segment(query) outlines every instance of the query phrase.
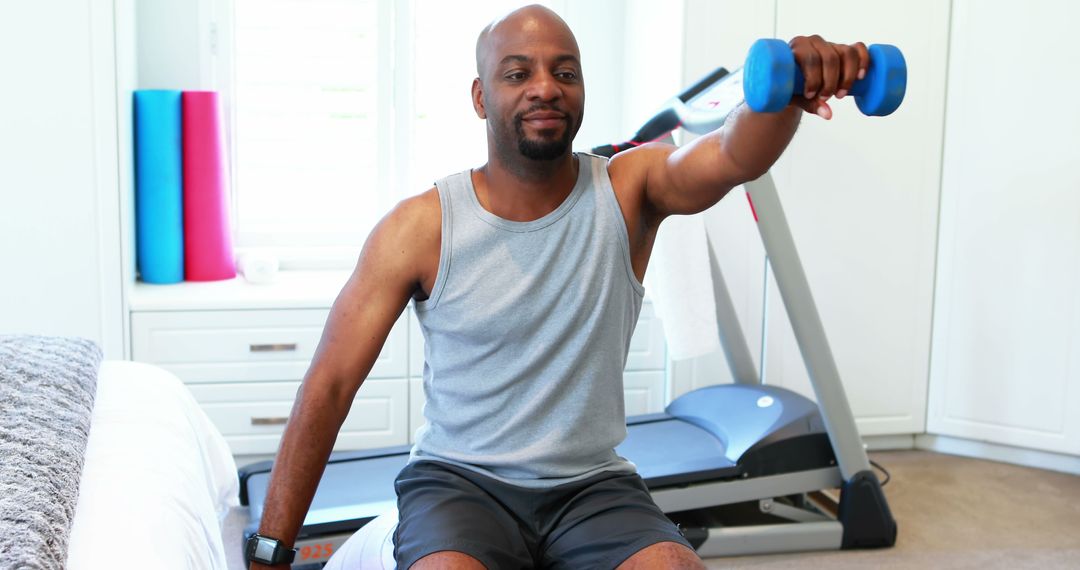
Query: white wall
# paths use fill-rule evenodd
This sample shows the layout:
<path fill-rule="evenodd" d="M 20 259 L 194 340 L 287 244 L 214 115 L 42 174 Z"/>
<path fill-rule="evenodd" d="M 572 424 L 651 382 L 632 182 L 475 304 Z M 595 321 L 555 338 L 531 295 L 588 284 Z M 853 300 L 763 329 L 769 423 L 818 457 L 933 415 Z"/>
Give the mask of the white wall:
<path fill-rule="evenodd" d="M 0 332 L 82 336 L 98 342 L 109 357 L 122 357 L 124 341 L 122 300 L 118 150 L 114 17 L 112 4 L 87 0 L 82 2 L 23 2 L 0 3 L 0 50 L 5 89 L 0 90 L 0 109 L 5 109 L 0 130 L 0 263 L 3 279 L 0 289 Z M 124 2 L 118 4 L 118 14 L 126 14 Z"/>
<path fill-rule="evenodd" d="M 620 129 L 609 134 L 604 144 L 625 142 L 671 98 L 683 89 L 682 64 L 683 59 L 684 13 L 682 1 L 656 2 L 652 0 L 625 0 L 625 18 L 622 41 L 623 62 L 617 90 L 621 113 L 620 121 L 614 123 Z"/>
<path fill-rule="evenodd" d="M 212 61 L 211 41 L 213 14 L 213 0 L 132 0 L 138 3 L 136 28 L 138 56 L 138 88 L 143 89 L 176 89 L 199 90 L 214 88 L 214 68 Z"/>

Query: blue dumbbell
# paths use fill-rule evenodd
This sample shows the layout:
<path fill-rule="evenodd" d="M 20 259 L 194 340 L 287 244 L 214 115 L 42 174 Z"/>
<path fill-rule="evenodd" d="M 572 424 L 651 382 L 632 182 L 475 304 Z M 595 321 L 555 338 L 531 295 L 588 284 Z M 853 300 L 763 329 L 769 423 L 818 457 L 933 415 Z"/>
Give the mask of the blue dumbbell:
<path fill-rule="evenodd" d="M 804 78 L 787 43 L 777 39 L 759 39 L 751 47 L 743 71 L 744 94 L 747 104 L 756 112 L 778 112 L 786 107 L 794 94 L 802 94 L 804 90 Z M 855 82 L 848 94 L 855 96 L 858 108 L 863 114 L 871 116 L 885 116 L 896 110 L 903 100 L 906 89 L 907 70 L 905 59 L 897 47 L 886 44 L 876 44 L 869 46 L 870 63 L 864 78 Z"/>

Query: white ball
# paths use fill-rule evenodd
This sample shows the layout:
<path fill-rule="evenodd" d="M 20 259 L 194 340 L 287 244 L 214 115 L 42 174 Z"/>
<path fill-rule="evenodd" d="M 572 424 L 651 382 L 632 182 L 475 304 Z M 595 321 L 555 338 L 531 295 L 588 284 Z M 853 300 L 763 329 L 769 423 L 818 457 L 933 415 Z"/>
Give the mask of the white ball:
<path fill-rule="evenodd" d="M 248 282 L 255 283 L 268 283 L 275 280 L 279 269 L 279 262 L 276 256 L 264 253 L 243 253 L 237 261 L 237 270 Z"/>

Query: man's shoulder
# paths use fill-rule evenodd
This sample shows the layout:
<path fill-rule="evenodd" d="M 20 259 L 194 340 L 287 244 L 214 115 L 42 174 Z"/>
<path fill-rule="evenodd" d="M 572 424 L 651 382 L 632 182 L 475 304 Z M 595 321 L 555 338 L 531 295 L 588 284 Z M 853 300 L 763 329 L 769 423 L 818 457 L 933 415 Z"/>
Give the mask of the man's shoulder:
<path fill-rule="evenodd" d="M 441 209 L 437 189 L 433 187 L 419 194 L 403 199 L 389 212 L 385 215 L 372 234 L 397 244 L 412 244 L 406 249 L 415 251 L 415 246 L 422 246 L 433 240 L 437 243 L 441 232 Z M 402 247 L 399 245 L 391 247 Z"/>
<path fill-rule="evenodd" d="M 617 172 L 621 174 L 632 172 L 640 174 L 645 171 L 652 165 L 659 161 L 663 161 L 678 148 L 672 144 L 657 142 L 644 144 L 618 153 L 611 157 L 608 166 L 609 173 Z"/>
<path fill-rule="evenodd" d="M 639 191 L 644 191 L 651 171 L 666 161 L 671 154 L 678 147 L 665 143 L 649 143 L 618 153 L 611 158 L 607 167 L 608 175 L 614 188 L 617 193 Z"/>
<path fill-rule="evenodd" d="M 372 262 L 382 266 L 404 270 L 413 279 L 422 281 L 425 274 L 431 271 L 432 259 L 437 266 L 441 239 L 441 213 L 437 189 L 432 188 L 424 192 L 402 200 L 384 216 L 369 237 L 364 249 L 369 251 Z M 360 260 L 362 264 L 368 255 L 362 254 Z"/>
<path fill-rule="evenodd" d="M 433 187 L 421 193 L 404 199 L 387 215 L 387 221 L 391 221 L 397 224 L 405 224 L 416 228 L 433 224 L 438 227 L 441 216 L 440 200 L 437 188 Z"/>

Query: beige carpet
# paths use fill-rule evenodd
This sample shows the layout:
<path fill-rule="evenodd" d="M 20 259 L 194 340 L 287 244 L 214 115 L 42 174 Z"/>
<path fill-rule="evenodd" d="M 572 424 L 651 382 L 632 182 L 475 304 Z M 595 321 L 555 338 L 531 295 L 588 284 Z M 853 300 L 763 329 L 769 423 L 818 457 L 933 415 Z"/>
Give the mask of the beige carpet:
<path fill-rule="evenodd" d="M 822 570 L 858 568 L 1080 568 L 1080 477 L 1005 464 L 920 451 L 874 452 L 870 457 L 890 471 L 893 479 L 884 489 L 899 527 L 897 545 L 889 550 L 842 551 L 730 558 L 706 559 L 707 568 L 816 568 Z"/>

